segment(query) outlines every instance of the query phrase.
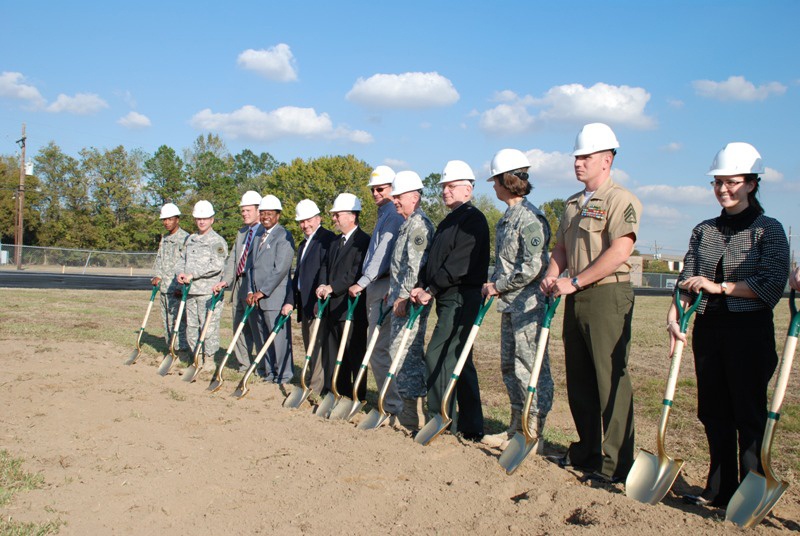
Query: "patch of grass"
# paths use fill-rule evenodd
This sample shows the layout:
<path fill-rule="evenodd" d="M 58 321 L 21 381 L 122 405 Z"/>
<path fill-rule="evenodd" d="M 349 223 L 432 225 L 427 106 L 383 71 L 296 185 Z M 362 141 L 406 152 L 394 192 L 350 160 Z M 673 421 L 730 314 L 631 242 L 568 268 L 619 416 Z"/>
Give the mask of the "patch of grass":
<path fill-rule="evenodd" d="M 67 523 L 59 519 L 48 521 L 43 523 L 23 522 L 17 522 L 10 519 L 0 519 L 0 535 L 5 536 L 43 536 L 56 534 L 60 531 L 60 527 Z"/>
<path fill-rule="evenodd" d="M 165 391 L 168 395 L 170 399 L 177 401 L 185 401 L 186 399 L 186 395 L 174 389 L 169 389 Z"/>
<path fill-rule="evenodd" d="M 17 492 L 41 488 L 44 483 L 44 478 L 39 474 L 35 474 L 24 471 L 22 467 L 23 459 L 15 458 L 5 449 L 0 451 L 0 506 L 8 504 Z"/>

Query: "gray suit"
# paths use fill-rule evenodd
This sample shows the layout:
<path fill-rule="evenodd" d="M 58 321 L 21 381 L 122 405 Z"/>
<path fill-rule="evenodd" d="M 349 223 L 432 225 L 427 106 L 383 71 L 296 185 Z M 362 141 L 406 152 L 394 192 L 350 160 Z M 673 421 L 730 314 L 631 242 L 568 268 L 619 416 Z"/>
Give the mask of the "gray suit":
<path fill-rule="evenodd" d="M 294 254 L 294 242 L 291 234 L 278 223 L 267 233 L 262 227 L 262 232 L 252 246 L 246 284 L 248 292 L 261 292 L 266 296 L 259 301 L 259 306 L 251 315 L 249 321 L 257 349 L 261 349 L 272 330 L 284 304 L 288 303 L 293 304 L 294 300 L 290 277 L 290 272 Z M 266 380 L 276 383 L 289 383 L 293 376 L 290 321 L 287 321 L 263 359 L 258 371 L 263 374 Z"/>
<path fill-rule="evenodd" d="M 227 283 L 227 287 L 232 304 L 232 310 L 233 320 L 232 329 L 236 330 L 241 320 L 247 305 L 245 301 L 247 296 L 248 287 L 242 284 L 251 262 L 253 246 L 259 239 L 264 230 L 262 224 L 258 223 L 253 226 L 255 230 L 244 271 L 240 277 L 235 276 L 240 259 L 245 247 L 246 238 L 251 226 L 244 226 L 239 229 L 232 248 L 226 262 L 224 274 L 222 281 Z M 240 370 L 249 367 L 251 360 L 251 351 L 254 341 L 253 333 L 248 322 L 236 343 L 234 351 Z"/>

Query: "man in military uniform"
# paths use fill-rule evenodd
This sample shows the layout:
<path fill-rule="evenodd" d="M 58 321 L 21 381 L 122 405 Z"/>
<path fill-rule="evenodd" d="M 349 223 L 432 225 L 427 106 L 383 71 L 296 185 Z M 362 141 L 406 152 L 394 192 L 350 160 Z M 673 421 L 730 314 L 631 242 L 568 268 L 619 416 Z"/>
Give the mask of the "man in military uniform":
<path fill-rule="evenodd" d="M 409 335 L 406 349 L 401 356 L 396 356 L 408 318 L 410 294 L 419 277 L 420 268 L 425 264 L 434 232 L 434 226 L 420 206 L 423 184 L 418 174 L 412 171 L 400 171 L 395 177 L 392 187 L 393 203 L 398 214 L 405 219 L 400 228 L 391 258 L 389 291 L 387 303 L 392 305 L 390 354 L 393 359 L 398 359 L 396 381 L 399 394 L 403 402 L 403 408 L 398 417 L 401 425 L 412 431 L 418 430 L 425 420 L 424 411 L 426 392 L 426 367 L 423 359 L 425 334 L 430 309 L 425 307 L 415 323 Z"/>
<path fill-rule="evenodd" d="M 563 331 L 568 397 L 579 440 L 571 444 L 566 455 L 556 460 L 561 467 L 572 466 L 594 472 L 592 476 L 607 482 L 624 481 L 633 462 L 634 436 L 634 415 L 631 383 L 627 368 L 634 297 L 630 279 L 629 257 L 633 250 L 642 210 L 641 203 L 632 193 L 615 183 L 610 177 L 612 164 L 619 144 L 612 130 L 602 122 L 585 125 L 577 137 L 574 152 L 576 177 L 586 188 L 568 199 L 557 233 L 557 242 L 545 277 L 541 284 L 542 291 L 554 296 L 566 296 Z M 570 277 L 559 277 L 567 269 Z"/>
<path fill-rule="evenodd" d="M 214 286 L 213 290 L 216 295 L 222 288 L 228 288 L 232 305 L 232 326 L 235 330 L 240 323 L 247 305 L 246 301 L 249 288 L 242 283 L 250 264 L 250 252 L 255 241 L 260 239 L 263 231 L 259 218 L 258 208 L 261 201 L 261 195 L 254 191 L 247 191 L 242 197 L 240 203 L 240 212 L 243 223 L 236 236 L 231 253 L 227 260 L 222 280 Z M 247 323 L 235 344 L 234 353 L 239 364 L 239 371 L 244 372 L 249 369 L 254 338 L 250 324 Z"/>
<path fill-rule="evenodd" d="M 391 340 L 391 329 L 388 322 L 378 325 L 380 311 L 390 287 L 389 273 L 392 253 L 403 219 L 397 212 L 392 202 L 392 182 L 396 175 L 389 166 L 378 166 L 373 171 L 368 185 L 371 190 L 374 201 L 378 208 L 378 216 L 363 263 L 362 272 L 356 283 L 349 288 L 349 295 L 353 297 L 366 290 L 366 301 L 368 321 L 368 334 L 366 338 L 371 339 L 375 330 L 380 331 L 370 359 L 370 364 L 377 386 L 377 390 L 381 390 L 391 364 L 390 344 Z M 398 415 L 404 407 L 395 382 L 391 382 L 387 390 L 384 400 L 384 408 L 390 415 Z"/>
<path fill-rule="evenodd" d="M 442 199 L 450 212 L 439 225 L 433 238 L 427 262 L 421 271 L 417 287 L 412 290 L 411 297 L 414 303 L 428 304 L 432 298 L 436 298 L 437 323 L 425 353 L 428 391 L 428 411 L 439 414 L 445 391 L 461 352 L 465 347 L 472 326 L 481 308 L 481 288 L 488 275 L 490 234 L 486 217 L 471 202 L 475 177 L 470 167 L 463 161 L 455 160 L 447 163 L 439 183 L 442 187 Z M 483 418 L 477 374 L 470 352 L 456 386 L 456 396 L 452 398 L 449 414 L 453 416 L 452 428 L 468 440 L 479 441 L 483 436 Z M 458 413 L 454 410 L 458 400 Z"/>
<path fill-rule="evenodd" d="M 228 252 L 225 240 L 213 230 L 214 210 L 210 202 L 203 200 L 196 202 L 193 213 L 198 231 L 188 238 L 182 257 L 176 268 L 178 284 L 191 284 L 186 303 L 187 331 L 187 338 L 191 349 L 196 349 L 207 313 L 211 306 L 214 286 L 220 281 Z M 215 307 L 206 336 L 202 354 L 204 368 L 214 367 L 214 355 L 220 347 L 219 324 L 223 305 L 220 301 Z"/>
<path fill-rule="evenodd" d="M 152 285 L 159 286 L 159 298 L 163 323 L 165 327 L 165 338 L 167 346 L 170 342 L 173 329 L 179 329 L 179 350 L 188 350 L 189 348 L 186 337 L 186 320 L 184 315 L 181 321 L 181 325 L 176 328 L 174 322 L 179 305 L 181 293 L 179 286 L 175 278 L 175 268 L 181 257 L 189 233 L 180 227 L 180 210 L 174 203 L 167 203 L 161 208 L 160 217 L 162 224 L 167 232 L 161 239 L 154 266 L 154 276 L 151 280 Z"/>
<path fill-rule="evenodd" d="M 507 431 L 483 437 L 483 443 L 504 450 L 515 433 L 522 432 L 522 413 L 527 396 L 527 388 L 533 368 L 544 311 L 545 296 L 539 286 L 549 261 L 548 246 L 550 239 L 550 227 L 544 214 L 524 197 L 532 190 L 527 171 L 530 165 L 524 153 L 515 149 L 504 149 L 496 153 L 491 163 L 491 177 L 487 180 L 494 183 L 496 196 L 509 207 L 496 226 L 496 241 L 495 268 L 489 282 L 484 285 L 483 295 L 498 297 L 498 310 L 501 314 L 501 373 L 511 403 L 511 421 Z M 549 359 L 546 348 L 531 406 L 528 427 L 534 437 L 540 437 L 548 414 L 552 406 L 553 382 L 550 372 Z M 539 452 L 543 448 L 544 442 L 538 441 Z"/>

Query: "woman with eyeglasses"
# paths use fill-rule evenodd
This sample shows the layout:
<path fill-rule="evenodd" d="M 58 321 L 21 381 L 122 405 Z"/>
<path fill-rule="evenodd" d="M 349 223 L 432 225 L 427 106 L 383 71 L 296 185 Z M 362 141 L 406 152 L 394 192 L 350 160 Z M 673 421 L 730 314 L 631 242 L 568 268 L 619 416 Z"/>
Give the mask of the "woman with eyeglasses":
<path fill-rule="evenodd" d="M 683 495 L 687 503 L 725 508 L 743 478 L 752 470 L 762 472 L 759 455 L 767 416 L 767 386 L 778 362 L 772 311 L 784 292 L 789 270 L 789 247 L 783 227 L 777 220 L 766 216 L 756 196 L 764 166 L 759 152 L 751 144 L 736 142 L 728 144 L 717 153 L 708 175 L 715 177 L 711 184 L 722 210 L 719 216 L 702 222 L 694 228 L 678 282 L 683 305 L 688 306 L 701 290 L 703 294 L 694 324 L 692 340 L 698 391 L 698 417 L 704 426 L 710 450 L 710 465 L 705 486 L 700 495 Z M 670 338 L 670 355 L 677 340 L 687 341 L 680 331 L 674 302 L 668 311 L 667 328 Z"/>

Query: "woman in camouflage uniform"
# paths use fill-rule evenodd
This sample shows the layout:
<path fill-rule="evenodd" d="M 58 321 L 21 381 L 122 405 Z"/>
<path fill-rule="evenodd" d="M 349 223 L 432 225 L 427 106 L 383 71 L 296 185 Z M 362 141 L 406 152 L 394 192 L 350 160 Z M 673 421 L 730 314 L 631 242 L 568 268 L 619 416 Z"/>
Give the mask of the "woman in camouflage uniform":
<path fill-rule="evenodd" d="M 511 402 L 511 422 L 507 431 L 484 437 L 483 444 L 504 450 L 515 433 L 522 430 L 522 412 L 526 397 L 544 310 L 545 296 L 538 286 L 549 263 L 548 247 L 550 236 L 549 225 L 543 213 L 525 198 L 532 188 L 528 180 L 529 162 L 523 152 L 513 149 L 503 149 L 494 156 L 491 166 L 495 192 L 499 200 L 507 204 L 508 208 L 496 226 L 495 268 L 490 280 L 483 288 L 483 296 L 498 296 L 498 310 L 501 314 L 501 372 Z M 530 425 L 535 436 L 541 434 L 546 416 L 552 406 L 553 382 L 550 372 L 549 357 L 546 350 L 531 409 Z"/>

